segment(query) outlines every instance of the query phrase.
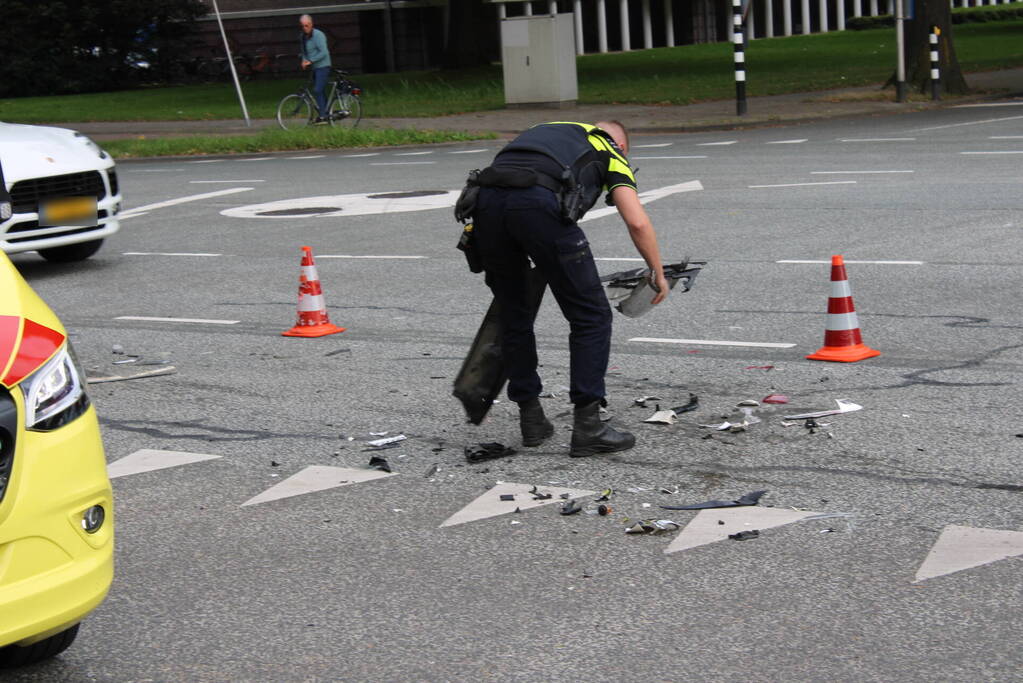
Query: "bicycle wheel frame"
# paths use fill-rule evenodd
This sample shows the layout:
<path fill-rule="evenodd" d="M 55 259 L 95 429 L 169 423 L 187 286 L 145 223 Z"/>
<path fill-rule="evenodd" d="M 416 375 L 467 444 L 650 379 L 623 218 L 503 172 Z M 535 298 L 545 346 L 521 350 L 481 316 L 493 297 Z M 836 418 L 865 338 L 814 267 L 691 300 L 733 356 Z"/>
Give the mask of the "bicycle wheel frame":
<path fill-rule="evenodd" d="M 280 101 L 277 111 L 277 121 L 284 130 L 293 130 L 307 126 L 312 121 L 314 108 L 312 102 L 309 97 L 303 94 L 290 94 Z"/>
<path fill-rule="evenodd" d="M 353 128 L 357 126 L 361 120 L 362 116 L 362 110 L 361 101 L 358 96 L 351 93 L 339 93 L 331 100 L 329 118 L 331 126 L 349 127 Z"/>

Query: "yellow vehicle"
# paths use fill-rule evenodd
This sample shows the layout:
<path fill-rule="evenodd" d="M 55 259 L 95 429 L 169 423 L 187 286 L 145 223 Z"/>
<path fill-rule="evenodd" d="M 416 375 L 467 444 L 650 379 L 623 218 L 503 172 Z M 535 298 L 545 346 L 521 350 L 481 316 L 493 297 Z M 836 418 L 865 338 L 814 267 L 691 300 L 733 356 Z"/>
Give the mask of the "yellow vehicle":
<path fill-rule="evenodd" d="M 54 656 L 72 644 L 82 619 L 102 602 L 108 591 L 113 575 L 113 513 L 112 496 L 97 419 L 85 390 L 85 381 L 60 320 L 26 283 L 5 254 L 0 251 L 0 666 L 18 666 Z M 7 200 L 0 169 L 0 215 Z"/>

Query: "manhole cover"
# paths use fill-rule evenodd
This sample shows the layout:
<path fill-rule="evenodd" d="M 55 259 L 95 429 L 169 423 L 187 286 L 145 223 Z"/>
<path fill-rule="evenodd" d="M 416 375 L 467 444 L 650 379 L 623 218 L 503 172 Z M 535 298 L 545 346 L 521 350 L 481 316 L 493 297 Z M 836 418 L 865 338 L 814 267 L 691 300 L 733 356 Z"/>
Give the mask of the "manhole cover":
<path fill-rule="evenodd" d="M 446 191 L 437 191 L 423 190 L 421 191 L 395 192 L 391 193 L 386 193 L 367 195 L 367 199 L 393 199 L 410 198 L 432 196 L 443 195 L 447 193 Z"/>
<path fill-rule="evenodd" d="M 261 216 L 290 216 L 313 215 L 342 211 L 343 209 L 339 207 L 303 207 L 299 208 L 293 208 L 258 212 L 256 215 Z"/>

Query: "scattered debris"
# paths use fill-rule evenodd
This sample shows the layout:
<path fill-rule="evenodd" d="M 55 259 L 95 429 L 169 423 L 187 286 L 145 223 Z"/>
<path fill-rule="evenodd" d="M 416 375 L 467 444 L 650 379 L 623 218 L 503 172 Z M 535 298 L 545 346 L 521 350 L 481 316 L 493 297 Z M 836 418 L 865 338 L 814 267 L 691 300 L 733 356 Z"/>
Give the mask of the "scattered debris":
<path fill-rule="evenodd" d="M 377 469 L 386 472 L 391 473 L 392 471 L 388 461 L 384 458 L 376 456 L 372 456 L 367 467 L 371 469 Z"/>
<path fill-rule="evenodd" d="M 761 403 L 770 404 L 787 404 L 789 400 L 788 396 L 780 394 L 771 394 L 761 399 Z"/>
<path fill-rule="evenodd" d="M 560 512 L 561 515 L 572 515 L 578 513 L 583 509 L 578 500 L 569 500 L 561 507 Z"/>
<path fill-rule="evenodd" d="M 424 478 L 428 479 L 432 477 L 437 473 L 439 469 L 439 463 L 433 463 L 424 474 Z"/>
<path fill-rule="evenodd" d="M 644 519 L 629 526 L 624 530 L 628 534 L 642 534 L 657 535 L 666 532 L 678 530 L 681 526 L 672 520 L 662 519 L 658 520 L 652 519 Z"/>
<path fill-rule="evenodd" d="M 854 403 L 848 399 L 836 399 L 837 409 L 819 411 L 808 413 L 804 413 L 793 415 L 787 415 L 783 418 L 787 420 L 809 419 L 834 415 L 861 410 L 862 406 Z"/>
<path fill-rule="evenodd" d="M 139 362 L 140 356 L 129 356 L 123 359 L 112 361 L 112 364 L 125 364 L 134 363 Z"/>
<path fill-rule="evenodd" d="M 758 369 L 759 370 L 772 370 L 776 367 L 772 365 L 766 365 L 762 366 L 746 366 L 746 370 Z"/>
<path fill-rule="evenodd" d="M 594 499 L 594 502 L 600 502 L 607 501 L 614 493 L 613 489 L 607 488 L 601 492 L 600 496 Z"/>
<path fill-rule="evenodd" d="M 695 410 L 699 407 L 699 402 L 697 394 L 690 393 L 688 402 L 681 406 L 677 406 L 672 409 L 676 414 L 678 414 Z"/>
<path fill-rule="evenodd" d="M 723 431 L 728 430 L 733 427 L 733 423 L 726 421 L 719 424 L 699 424 L 698 426 L 707 428 L 711 428 L 719 431 Z"/>
<path fill-rule="evenodd" d="M 396 443 L 405 440 L 406 436 L 402 434 L 391 437 L 378 439 L 367 442 L 368 445 L 374 447 L 381 447 Z"/>
<path fill-rule="evenodd" d="M 832 533 L 836 531 L 834 528 L 827 528 L 820 530 L 819 533 Z"/>
<path fill-rule="evenodd" d="M 759 530 L 747 530 L 728 535 L 728 538 L 734 540 L 738 541 L 742 541 L 759 537 Z"/>
<path fill-rule="evenodd" d="M 647 401 L 652 401 L 663 400 L 657 396 L 643 396 L 638 398 L 634 399 L 634 405 L 641 407 L 646 407 Z"/>
<path fill-rule="evenodd" d="M 768 492 L 767 490 L 758 490 L 745 494 L 734 501 L 712 500 L 695 504 L 679 506 L 659 506 L 663 509 L 672 510 L 690 510 L 720 508 L 756 505 L 762 496 Z"/>
<path fill-rule="evenodd" d="M 126 376 L 111 376 L 89 377 L 86 379 L 87 384 L 94 384 L 130 380 L 159 376 L 175 374 L 177 371 L 175 367 L 169 365 L 158 369 L 145 371 Z"/>
<path fill-rule="evenodd" d="M 118 344 L 114 344 L 112 347 L 112 353 L 116 355 L 124 354 L 124 349 L 122 345 Z"/>
<path fill-rule="evenodd" d="M 489 442 L 487 443 L 480 443 L 476 446 L 466 446 L 464 451 L 467 462 L 472 464 L 485 461 L 512 455 L 517 452 L 513 449 L 497 442 Z"/>
<path fill-rule="evenodd" d="M 643 421 L 647 423 L 662 424 L 670 425 L 674 423 L 677 416 L 674 410 L 662 410 L 658 404 L 655 414 Z"/>
<path fill-rule="evenodd" d="M 609 513 L 613 511 L 611 507 L 603 504 L 597 507 L 597 513 L 601 516 L 605 516 L 609 514 Z"/>
<path fill-rule="evenodd" d="M 659 488 L 659 492 L 665 494 L 676 494 L 680 492 L 680 488 L 677 484 L 673 490 L 666 487 Z"/>
<path fill-rule="evenodd" d="M 740 407 L 758 407 L 761 405 L 758 401 L 750 399 L 745 400 L 741 401 L 737 404 Z"/>
<path fill-rule="evenodd" d="M 500 496 L 500 500 L 503 501 L 514 501 L 515 499 L 515 495 L 513 494 L 501 494 Z"/>

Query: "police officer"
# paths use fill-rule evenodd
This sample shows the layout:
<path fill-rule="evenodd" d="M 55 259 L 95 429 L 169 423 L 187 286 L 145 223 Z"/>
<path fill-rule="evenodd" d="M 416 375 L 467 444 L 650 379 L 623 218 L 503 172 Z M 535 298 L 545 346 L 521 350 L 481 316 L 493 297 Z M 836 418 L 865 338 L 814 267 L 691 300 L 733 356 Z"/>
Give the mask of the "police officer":
<path fill-rule="evenodd" d="M 570 398 L 575 407 L 570 456 L 581 457 L 629 449 L 636 443 L 633 434 L 616 430 L 599 419 L 599 409 L 605 398 L 604 378 L 608 363 L 611 332 L 611 313 L 587 239 L 577 222 L 605 192 L 607 204 L 615 206 L 626 225 L 634 245 L 652 272 L 651 283 L 657 292 L 651 303 L 660 303 L 669 292 L 652 223 L 638 199 L 635 177 L 627 159 L 628 135 L 621 122 L 602 120 L 595 125 L 570 122 L 545 123 L 526 130 L 499 152 L 491 166 L 480 173 L 473 234 L 485 271 L 485 280 L 499 304 L 502 328 L 502 355 L 509 378 L 508 397 L 520 406 L 520 425 L 524 446 L 537 446 L 555 432 L 537 399 L 541 390 L 533 325 L 535 313 L 530 302 L 527 281 L 530 259 L 545 277 L 570 327 Z"/>

